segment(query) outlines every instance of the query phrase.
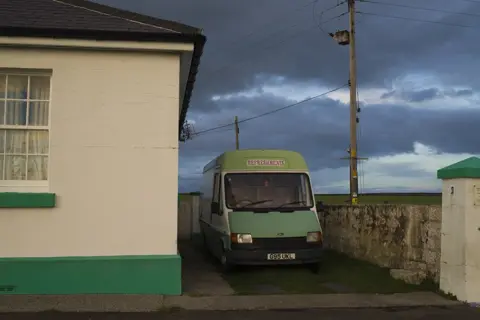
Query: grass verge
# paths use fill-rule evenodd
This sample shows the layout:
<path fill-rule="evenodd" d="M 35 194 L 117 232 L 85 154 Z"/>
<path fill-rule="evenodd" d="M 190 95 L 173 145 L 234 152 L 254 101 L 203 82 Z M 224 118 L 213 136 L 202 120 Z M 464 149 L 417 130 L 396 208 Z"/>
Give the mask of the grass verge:
<path fill-rule="evenodd" d="M 380 267 L 364 261 L 353 259 L 343 254 L 331 251 L 325 251 L 324 261 L 319 274 L 314 274 L 304 266 L 243 267 L 230 274 L 224 275 L 225 279 L 239 295 L 260 294 L 272 294 L 272 292 L 265 292 L 265 287 L 277 289 L 279 294 L 314 294 L 337 293 L 377 293 L 381 294 L 402 293 L 418 291 L 436 291 L 434 284 L 429 282 L 419 285 L 412 285 L 392 278 L 389 273 L 389 269 Z"/>
<path fill-rule="evenodd" d="M 441 193 L 430 193 L 371 193 L 367 194 L 359 194 L 359 204 L 390 204 L 413 205 L 440 205 L 442 201 Z M 318 201 L 323 201 L 325 205 L 332 205 L 349 204 L 349 194 L 316 194 L 314 198 Z M 179 201 L 189 201 L 190 198 L 194 196 L 198 196 L 198 193 L 190 193 L 188 194 L 184 193 L 179 195 Z"/>
<path fill-rule="evenodd" d="M 359 194 L 359 204 L 392 204 L 415 205 L 441 205 L 441 194 L 371 194 Z M 316 194 L 315 197 L 316 201 L 323 201 L 327 205 L 331 205 L 348 204 L 349 200 L 349 195 L 345 194 Z"/>

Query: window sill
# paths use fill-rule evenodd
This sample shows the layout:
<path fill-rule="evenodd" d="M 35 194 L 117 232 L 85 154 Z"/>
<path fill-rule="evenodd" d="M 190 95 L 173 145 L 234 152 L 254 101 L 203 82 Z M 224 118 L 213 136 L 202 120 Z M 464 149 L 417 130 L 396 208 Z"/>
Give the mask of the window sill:
<path fill-rule="evenodd" d="M 38 193 L 16 192 L 0 192 L 0 208 L 52 208 L 56 206 L 56 195 L 53 193 Z"/>
<path fill-rule="evenodd" d="M 15 181 L 9 180 L 0 180 L 0 193 L 49 193 L 49 181 L 27 181 L 19 180 Z"/>

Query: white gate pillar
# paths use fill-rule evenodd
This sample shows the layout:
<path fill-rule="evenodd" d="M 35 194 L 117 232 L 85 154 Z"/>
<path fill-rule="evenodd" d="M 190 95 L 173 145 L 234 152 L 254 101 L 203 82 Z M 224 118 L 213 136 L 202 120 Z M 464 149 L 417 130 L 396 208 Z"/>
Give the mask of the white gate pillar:
<path fill-rule="evenodd" d="M 480 158 L 472 157 L 441 169 L 437 171 L 437 177 L 443 180 L 442 189 L 442 210 L 440 284 L 440 289 L 446 293 L 456 296 L 458 300 L 475 304 L 480 303 Z"/>

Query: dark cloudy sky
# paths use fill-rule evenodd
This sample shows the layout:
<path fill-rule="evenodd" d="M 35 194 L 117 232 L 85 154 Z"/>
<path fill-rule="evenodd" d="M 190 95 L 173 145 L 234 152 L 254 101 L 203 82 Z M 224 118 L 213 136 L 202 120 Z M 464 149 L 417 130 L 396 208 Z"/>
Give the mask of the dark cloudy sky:
<path fill-rule="evenodd" d="M 480 43 L 477 38 L 480 28 L 480 0 L 374 0 L 358 3 L 357 42 L 359 94 L 361 106 L 359 137 L 359 154 L 370 159 L 361 165 L 361 191 L 437 191 L 440 185 L 436 178 L 436 169 L 480 153 Z M 235 115 L 241 120 L 303 100 L 343 85 L 348 81 L 348 48 L 337 45 L 326 33 L 347 27 L 347 15 L 331 20 L 347 10 L 346 3 L 322 14 L 324 10 L 336 5 L 340 0 L 96 0 L 102 3 L 204 28 L 207 42 L 188 117 L 197 132 L 232 122 Z M 274 114 L 243 123 L 240 127 L 240 148 L 279 148 L 299 151 L 305 156 L 310 167 L 315 190 L 319 192 L 344 192 L 348 190 L 348 162 L 339 158 L 346 156 L 349 140 L 348 91 L 344 89 L 323 97 Z M 198 189 L 203 166 L 221 152 L 235 148 L 234 132 L 227 128 L 201 135 L 180 145 L 180 191 L 194 191 Z M 390 3 L 433 9 L 423 10 L 380 4 Z M 434 21 L 436 23 L 420 22 L 414 20 Z"/>

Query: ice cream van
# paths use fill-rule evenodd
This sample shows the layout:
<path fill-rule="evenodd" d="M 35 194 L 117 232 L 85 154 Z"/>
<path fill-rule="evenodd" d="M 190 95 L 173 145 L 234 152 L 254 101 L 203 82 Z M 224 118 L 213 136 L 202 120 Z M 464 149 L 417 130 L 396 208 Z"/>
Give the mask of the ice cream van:
<path fill-rule="evenodd" d="M 323 246 L 322 230 L 317 213 L 315 201 L 307 165 L 304 159 L 299 153 L 285 150 L 237 150 L 223 153 L 204 167 L 201 200 L 200 227 L 204 244 L 210 253 L 218 259 L 225 271 L 230 271 L 237 265 L 300 264 L 305 264 L 317 272 L 321 261 Z"/>

